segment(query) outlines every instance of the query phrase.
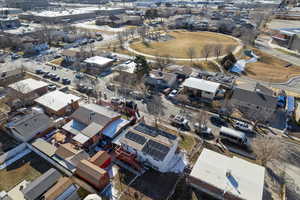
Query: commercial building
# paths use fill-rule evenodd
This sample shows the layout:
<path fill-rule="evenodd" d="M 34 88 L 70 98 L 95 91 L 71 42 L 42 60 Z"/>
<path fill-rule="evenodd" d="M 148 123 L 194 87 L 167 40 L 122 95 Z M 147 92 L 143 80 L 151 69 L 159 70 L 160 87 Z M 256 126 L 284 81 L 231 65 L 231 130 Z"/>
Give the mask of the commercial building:
<path fill-rule="evenodd" d="M 92 7 L 88 7 L 88 8 L 68 9 L 47 10 L 39 11 L 32 11 L 20 14 L 19 17 L 20 19 L 37 22 L 42 23 L 52 23 L 50 24 L 57 23 L 66 23 L 76 21 L 78 20 L 91 19 L 96 17 L 96 12 L 99 8 Z"/>
<path fill-rule="evenodd" d="M 87 68 L 88 72 L 94 74 L 98 74 L 109 69 L 112 65 L 113 64 L 113 60 L 109 58 L 98 56 L 93 56 L 95 57 L 91 57 L 84 60 L 84 64 L 85 63 L 87 64 Z"/>
<path fill-rule="evenodd" d="M 283 29 L 279 29 L 275 30 L 275 32 L 272 36 L 272 43 L 286 48 L 289 49 L 297 51 L 300 51 L 300 28 L 281 28 Z"/>
<path fill-rule="evenodd" d="M 220 84 L 215 82 L 209 81 L 202 79 L 195 78 L 193 77 L 189 77 L 191 78 L 187 78 L 182 84 L 182 85 L 184 89 L 184 93 L 188 95 L 203 98 L 201 99 L 213 100 L 217 93 L 220 87 Z"/>
<path fill-rule="evenodd" d="M 135 155 L 137 160 L 159 171 L 164 172 L 169 171 L 171 161 L 176 154 L 176 152 L 178 145 L 178 138 L 177 136 L 148 125 L 144 123 L 138 123 L 138 124 L 124 132 L 120 136 L 114 140 L 114 143 L 121 146 L 124 150 Z"/>
<path fill-rule="evenodd" d="M 263 198 L 264 183 L 265 169 L 264 167 L 257 165 L 236 157 L 229 157 L 204 148 L 196 162 L 188 178 L 188 181 L 191 186 L 209 195 L 214 198 L 222 200 L 224 199 L 233 200 L 262 200 Z"/>
<path fill-rule="evenodd" d="M 49 4 L 48 0 L 5 0 L 7 7 L 14 8 L 19 8 L 24 10 L 28 10 L 40 7 L 47 7 Z"/>
<path fill-rule="evenodd" d="M 22 101 L 24 105 L 33 103 L 33 100 L 38 97 L 46 93 L 48 90 L 47 85 L 48 87 L 48 83 L 41 81 L 36 80 L 31 78 L 28 78 L 9 85 L 8 86 L 10 89 L 12 100 L 13 101 Z M 14 102 L 11 103 L 14 104 Z"/>
<path fill-rule="evenodd" d="M 79 106 L 79 103 L 80 97 L 70 94 L 65 93 L 58 90 L 55 90 L 57 91 L 50 92 L 36 99 L 35 100 L 36 103 L 43 107 L 48 114 L 54 114 L 52 115 L 62 116 L 66 114 L 71 113 L 76 110 Z"/>

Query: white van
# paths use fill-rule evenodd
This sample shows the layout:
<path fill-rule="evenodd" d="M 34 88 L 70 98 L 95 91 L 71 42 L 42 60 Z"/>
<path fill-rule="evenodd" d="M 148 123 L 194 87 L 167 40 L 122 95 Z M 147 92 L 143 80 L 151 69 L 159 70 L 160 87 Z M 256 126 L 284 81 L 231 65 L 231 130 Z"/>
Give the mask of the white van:
<path fill-rule="evenodd" d="M 249 140 L 247 138 L 245 133 L 240 131 L 222 126 L 219 133 L 221 139 L 227 140 L 233 143 L 247 147 L 251 146 L 250 145 Z"/>

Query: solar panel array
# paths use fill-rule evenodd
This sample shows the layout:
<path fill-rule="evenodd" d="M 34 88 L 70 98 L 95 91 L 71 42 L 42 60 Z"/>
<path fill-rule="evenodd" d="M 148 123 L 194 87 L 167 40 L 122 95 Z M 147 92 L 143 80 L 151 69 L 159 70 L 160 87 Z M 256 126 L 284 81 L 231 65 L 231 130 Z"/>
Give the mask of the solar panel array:
<path fill-rule="evenodd" d="M 164 145 L 152 140 L 149 140 L 145 145 L 142 150 L 142 152 L 151 156 L 156 160 L 162 161 L 168 153 L 170 149 L 170 148 Z"/>
<path fill-rule="evenodd" d="M 135 142 L 141 145 L 144 145 L 147 139 L 146 138 L 142 136 L 137 134 L 130 131 L 129 131 L 125 134 L 125 138 L 126 138 Z"/>
<path fill-rule="evenodd" d="M 158 129 L 154 127 L 146 125 L 147 124 L 141 123 L 137 125 L 134 129 L 138 131 L 153 137 L 158 137 L 156 136 L 161 135 L 171 140 L 175 140 L 177 137 L 177 136 L 166 132 Z"/>

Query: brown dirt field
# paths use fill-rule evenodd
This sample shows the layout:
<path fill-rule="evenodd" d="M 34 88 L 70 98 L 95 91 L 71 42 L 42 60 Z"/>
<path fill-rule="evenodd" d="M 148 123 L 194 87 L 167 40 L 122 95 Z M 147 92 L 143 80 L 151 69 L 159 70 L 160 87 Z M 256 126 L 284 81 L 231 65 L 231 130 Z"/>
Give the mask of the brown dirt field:
<path fill-rule="evenodd" d="M 235 40 L 231 38 L 224 35 L 208 32 L 190 32 L 181 30 L 179 31 L 174 31 L 167 33 L 175 38 L 164 42 L 152 42 L 147 46 L 141 42 L 133 42 L 130 47 L 142 53 L 153 55 L 164 56 L 169 56 L 179 58 L 190 58 L 187 54 L 188 49 L 192 47 L 195 49 L 196 53 L 195 57 L 203 57 L 201 51 L 205 45 L 213 45 L 220 44 L 223 46 L 223 50 L 221 54 L 224 54 L 225 49 L 230 46 L 236 46 L 239 44 Z M 210 57 L 215 55 L 211 53 Z"/>
<path fill-rule="evenodd" d="M 262 52 L 254 48 L 254 52 L 261 58 L 259 62 L 247 64 L 245 72 L 246 72 L 246 76 L 248 76 L 251 78 L 264 81 L 273 82 L 284 82 L 291 78 L 295 76 L 300 75 L 300 68 L 299 66 L 295 66 L 293 65 L 289 67 L 285 67 L 285 65 L 290 64 L 287 62 L 279 59 L 268 54 Z"/>

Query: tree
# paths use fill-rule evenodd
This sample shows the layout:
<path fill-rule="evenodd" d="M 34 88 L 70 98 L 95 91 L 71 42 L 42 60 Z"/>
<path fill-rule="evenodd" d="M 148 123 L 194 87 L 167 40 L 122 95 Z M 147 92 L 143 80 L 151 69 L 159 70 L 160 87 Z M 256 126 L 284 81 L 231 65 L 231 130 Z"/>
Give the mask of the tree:
<path fill-rule="evenodd" d="M 190 59 L 190 60 L 192 64 L 193 59 L 196 55 L 196 51 L 194 47 L 189 47 L 191 48 L 188 48 L 186 53 L 187 55 Z"/>
<path fill-rule="evenodd" d="M 138 74 L 139 78 L 141 78 L 145 75 L 148 75 L 150 71 L 150 67 L 145 57 L 140 55 L 137 55 L 134 61 L 136 65 L 136 73 Z"/>
<path fill-rule="evenodd" d="M 221 65 L 225 68 L 224 69 L 228 71 L 236 62 L 237 61 L 235 57 L 232 53 L 229 53 L 228 55 L 224 57 L 221 61 Z"/>
<path fill-rule="evenodd" d="M 283 146 L 279 138 L 268 136 L 263 136 L 265 137 L 259 136 L 258 136 L 252 140 L 252 149 L 253 151 L 256 155 L 256 159 L 260 161 L 260 163 L 264 166 L 266 166 L 268 162 L 274 160 L 278 159 L 280 154 L 284 151 L 283 148 Z"/>
<path fill-rule="evenodd" d="M 154 116 L 155 120 L 155 125 L 157 128 L 158 124 L 157 123 L 160 119 L 160 117 L 164 116 L 165 112 L 164 114 L 164 108 L 161 96 L 158 95 L 154 95 L 150 102 L 148 103 L 147 104 L 147 109 L 149 113 L 150 114 Z"/>
<path fill-rule="evenodd" d="M 217 58 L 217 60 L 218 60 L 223 50 L 223 46 L 220 44 L 218 44 L 214 46 L 214 53 Z"/>
<path fill-rule="evenodd" d="M 211 53 L 211 46 L 210 45 L 206 45 L 202 48 L 201 53 L 204 58 L 205 56 L 206 63 L 209 56 Z"/>
<path fill-rule="evenodd" d="M 208 116 L 207 112 L 206 112 L 202 110 L 201 110 L 197 113 L 196 122 L 197 123 L 199 123 L 200 127 L 206 127 L 207 125 Z"/>
<path fill-rule="evenodd" d="M 124 49 L 122 48 L 124 48 L 123 43 L 124 45 L 124 37 L 122 33 L 120 31 L 117 35 L 118 40 L 119 42 L 120 48 Z"/>

